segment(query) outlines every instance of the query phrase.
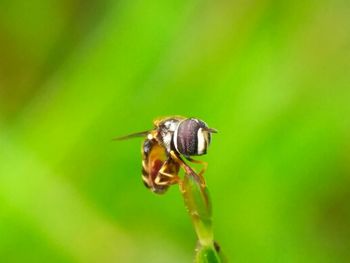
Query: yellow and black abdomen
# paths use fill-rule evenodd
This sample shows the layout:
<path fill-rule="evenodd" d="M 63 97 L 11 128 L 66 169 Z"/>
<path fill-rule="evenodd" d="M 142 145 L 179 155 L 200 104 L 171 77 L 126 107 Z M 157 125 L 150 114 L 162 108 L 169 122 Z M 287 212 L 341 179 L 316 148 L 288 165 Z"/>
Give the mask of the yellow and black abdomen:
<path fill-rule="evenodd" d="M 142 146 L 142 153 L 143 157 L 142 164 L 142 178 L 145 186 L 155 193 L 160 194 L 164 193 L 169 187 L 172 183 L 172 178 L 164 175 L 158 172 L 162 169 L 164 173 L 171 174 L 177 176 L 179 169 L 179 165 L 173 161 L 169 158 L 166 150 L 155 138 L 149 139 L 147 138 L 144 142 Z"/>

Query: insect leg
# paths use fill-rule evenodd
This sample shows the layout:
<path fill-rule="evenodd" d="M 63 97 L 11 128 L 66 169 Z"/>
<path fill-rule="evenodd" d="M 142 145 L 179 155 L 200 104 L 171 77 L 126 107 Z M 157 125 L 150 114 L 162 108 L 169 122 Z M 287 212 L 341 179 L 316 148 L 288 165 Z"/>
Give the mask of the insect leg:
<path fill-rule="evenodd" d="M 199 173 L 198 175 L 201 177 L 202 177 L 207 168 L 208 164 L 207 162 L 202 161 L 193 159 L 190 157 L 185 157 L 187 160 L 193 163 L 199 164 L 203 165 L 203 167 Z"/>
<path fill-rule="evenodd" d="M 185 171 L 185 173 L 194 177 L 201 185 L 204 188 L 206 185 L 204 177 L 203 178 L 202 174 L 197 174 L 190 166 L 186 164 L 182 158 L 173 151 L 170 151 L 170 154 L 173 159 L 178 162 Z"/>
<path fill-rule="evenodd" d="M 167 160 L 160 169 L 154 181 L 156 185 L 168 185 L 175 184 L 179 182 L 179 177 L 176 175 L 178 174 L 173 174 L 165 171 L 168 170 L 168 164 L 169 166 L 168 160 Z M 165 180 L 164 182 L 164 177 L 166 177 Z"/>

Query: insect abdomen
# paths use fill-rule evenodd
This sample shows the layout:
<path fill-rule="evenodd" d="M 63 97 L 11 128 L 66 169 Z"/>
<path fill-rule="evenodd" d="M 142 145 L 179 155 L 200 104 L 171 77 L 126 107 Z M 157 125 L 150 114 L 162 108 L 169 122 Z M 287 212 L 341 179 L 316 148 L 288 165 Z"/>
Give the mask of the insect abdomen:
<path fill-rule="evenodd" d="M 145 186 L 154 192 L 159 194 L 163 193 L 168 189 L 169 185 L 156 185 L 155 180 L 158 175 L 159 171 L 163 165 L 167 157 L 165 149 L 154 139 L 146 139 L 143 144 L 142 151 L 143 151 L 142 170 L 142 178 Z"/>

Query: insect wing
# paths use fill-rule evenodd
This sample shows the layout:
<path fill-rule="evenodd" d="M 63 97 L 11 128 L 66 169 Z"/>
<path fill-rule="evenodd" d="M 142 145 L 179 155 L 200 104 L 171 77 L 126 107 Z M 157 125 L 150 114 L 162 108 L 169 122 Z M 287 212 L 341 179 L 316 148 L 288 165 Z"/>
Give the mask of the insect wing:
<path fill-rule="evenodd" d="M 118 137 L 113 138 L 113 140 L 123 140 L 139 137 L 143 137 L 149 134 L 151 132 L 149 131 L 141 131 L 143 132 L 132 133 L 134 134 L 129 134 L 124 136 Z"/>

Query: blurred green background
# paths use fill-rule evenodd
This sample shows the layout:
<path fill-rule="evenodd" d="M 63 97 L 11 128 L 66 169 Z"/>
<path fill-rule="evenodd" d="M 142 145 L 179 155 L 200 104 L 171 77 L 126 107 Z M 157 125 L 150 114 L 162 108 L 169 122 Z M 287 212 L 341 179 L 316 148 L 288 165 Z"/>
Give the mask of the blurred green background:
<path fill-rule="evenodd" d="M 143 186 L 141 179 L 140 139 L 112 143 L 112 137 L 151 128 L 153 119 L 159 116 L 177 114 L 201 118 L 220 132 L 214 136 L 207 156 L 200 158 L 209 162 L 206 177 L 213 201 L 215 234 L 230 262 L 350 262 L 350 3 L 346 0 L 318 1 L 189 1 L 31 0 L 1 0 L 0 5 L 0 262 L 192 262 L 196 240 L 190 219 L 186 213 L 178 187 L 174 186 L 163 196 L 154 195 Z"/>

